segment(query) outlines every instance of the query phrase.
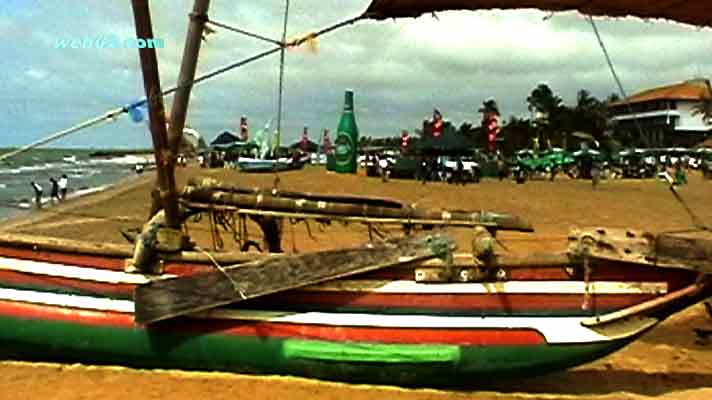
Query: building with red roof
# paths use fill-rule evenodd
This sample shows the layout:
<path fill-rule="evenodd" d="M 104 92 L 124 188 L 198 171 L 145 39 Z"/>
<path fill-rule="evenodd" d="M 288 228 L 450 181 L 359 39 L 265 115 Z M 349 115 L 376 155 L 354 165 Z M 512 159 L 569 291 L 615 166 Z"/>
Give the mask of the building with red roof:
<path fill-rule="evenodd" d="M 617 135 L 629 135 L 637 140 L 641 146 L 652 147 L 685 146 L 690 147 L 704 140 L 712 134 L 712 125 L 707 124 L 703 118 L 703 114 L 696 110 L 705 102 L 712 102 L 712 90 L 708 79 L 692 79 L 684 82 L 663 86 L 642 91 L 622 100 L 609 104 L 609 114 Z"/>

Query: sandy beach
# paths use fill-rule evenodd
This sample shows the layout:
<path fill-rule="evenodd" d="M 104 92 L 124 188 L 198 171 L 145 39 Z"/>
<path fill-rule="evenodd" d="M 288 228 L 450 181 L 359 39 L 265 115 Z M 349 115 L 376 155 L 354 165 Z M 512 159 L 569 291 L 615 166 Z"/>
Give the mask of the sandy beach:
<path fill-rule="evenodd" d="M 13 397 L 53 399 L 153 399 L 169 397 L 179 400 L 199 398 L 232 399 L 248 394 L 254 399 L 288 399 L 443 399 L 448 398 L 493 399 L 571 398 L 578 399 L 712 399 L 712 343 L 698 339 L 691 329 L 697 327 L 712 328 L 712 320 L 700 304 L 671 318 L 624 350 L 591 364 L 557 374 L 515 382 L 493 382 L 490 387 L 447 391 L 344 384 L 288 377 L 252 376 L 236 374 L 130 370 L 124 368 L 14 362 L 0 362 L 0 399 Z M 413 181 L 394 180 L 386 183 L 359 175 L 339 175 L 327 173 L 321 168 L 309 167 L 304 170 L 279 174 L 279 188 L 314 192 L 349 193 L 387 197 L 430 207 L 506 212 L 530 219 L 536 230 L 535 234 L 503 233 L 499 237 L 509 251 L 515 253 L 565 249 L 567 232 L 571 226 L 600 226 L 636 228 L 660 232 L 691 228 L 690 218 L 664 184 L 650 180 L 605 181 L 594 191 L 589 181 L 574 181 L 563 178 L 554 182 L 535 181 L 520 185 L 492 180 L 463 187 L 438 183 L 421 184 Z M 105 242 L 126 243 L 118 231 L 140 226 L 148 216 L 154 174 L 150 173 L 92 195 L 70 200 L 63 204 L 0 223 L 0 230 Z M 366 242 L 368 237 L 364 226 L 335 224 L 322 230 L 319 226 L 310 226 L 311 238 L 304 224 L 285 225 L 283 247 L 288 251 L 304 251 Z M 236 185 L 273 187 L 275 175 L 244 174 L 226 169 L 204 170 L 188 166 L 177 171 L 177 179 L 182 186 L 190 177 L 205 176 Z M 679 190 L 684 201 L 703 221 L 712 221 L 712 183 L 693 174 L 688 185 Z M 192 237 L 204 248 L 213 248 L 214 240 L 204 219 L 187 225 Z M 456 240 L 467 250 L 468 231 L 455 231 Z M 227 248 L 235 248 L 230 233 L 222 233 L 221 238 Z"/>

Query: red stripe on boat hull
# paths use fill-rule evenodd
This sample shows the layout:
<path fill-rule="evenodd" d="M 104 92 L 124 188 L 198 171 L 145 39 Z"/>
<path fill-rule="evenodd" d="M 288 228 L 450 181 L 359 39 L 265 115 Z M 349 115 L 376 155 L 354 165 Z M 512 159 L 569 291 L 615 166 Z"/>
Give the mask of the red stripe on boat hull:
<path fill-rule="evenodd" d="M 60 264 L 71 265 L 113 270 L 123 270 L 125 261 L 121 258 L 80 254 L 74 254 L 48 251 L 2 247 L 0 247 L 0 256 L 10 258 Z"/>
<path fill-rule="evenodd" d="M 468 328 L 400 328 L 358 327 L 247 321 L 180 318 L 152 326 L 149 330 L 169 333 L 186 334 L 211 334 L 245 336 L 264 338 L 286 338 L 310 340 L 408 344 L 443 344 L 476 346 L 499 345 L 534 345 L 546 343 L 544 337 L 534 329 Z M 24 319 L 39 319 L 74 323 L 83 325 L 125 328 L 135 328 L 132 315 L 114 312 L 97 311 L 5 301 L 0 301 L 0 315 Z"/>
<path fill-rule="evenodd" d="M 248 304 L 261 307 L 280 309 L 286 305 L 310 308 L 340 307 L 387 308 L 416 309 L 466 312 L 479 310 L 513 312 L 572 311 L 581 309 L 584 303 L 584 294 L 495 294 L 484 294 L 390 293 L 301 291 L 297 289 L 259 299 L 251 300 Z M 0 282 L 8 286 L 53 290 L 61 289 L 79 291 L 85 294 L 109 296 L 116 298 L 131 298 L 135 285 L 105 283 L 69 278 L 45 276 L 5 270 L 0 270 Z M 590 310 L 602 309 L 607 311 L 620 309 L 657 297 L 653 294 L 599 294 L 589 296 L 587 304 Z"/>

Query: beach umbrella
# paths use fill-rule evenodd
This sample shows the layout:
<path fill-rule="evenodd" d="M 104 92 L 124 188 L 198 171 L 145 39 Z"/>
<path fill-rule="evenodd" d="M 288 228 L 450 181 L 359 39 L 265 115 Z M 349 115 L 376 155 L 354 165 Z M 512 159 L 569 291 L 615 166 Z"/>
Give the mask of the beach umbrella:
<path fill-rule="evenodd" d="M 202 136 L 194 129 L 186 126 L 183 130 L 183 142 L 189 144 L 195 149 L 200 148 Z"/>
<path fill-rule="evenodd" d="M 583 150 L 579 150 L 572 153 L 573 156 L 577 157 L 585 155 L 599 155 L 602 153 L 601 152 L 596 150 L 590 149 L 581 149 Z"/>

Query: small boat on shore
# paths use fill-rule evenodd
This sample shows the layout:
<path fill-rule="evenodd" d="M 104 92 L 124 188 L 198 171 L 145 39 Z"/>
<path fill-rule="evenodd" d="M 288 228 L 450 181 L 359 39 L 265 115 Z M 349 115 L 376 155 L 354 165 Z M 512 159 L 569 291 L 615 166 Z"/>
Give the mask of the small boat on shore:
<path fill-rule="evenodd" d="M 309 156 L 307 155 L 299 158 L 290 158 L 268 159 L 251 158 L 243 157 L 238 158 L 236 163 L 239 169 L 244 172 L 255 173 L 263 173 L 278 172 L 302 169 L 309 161 Z"/>

